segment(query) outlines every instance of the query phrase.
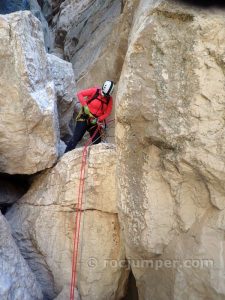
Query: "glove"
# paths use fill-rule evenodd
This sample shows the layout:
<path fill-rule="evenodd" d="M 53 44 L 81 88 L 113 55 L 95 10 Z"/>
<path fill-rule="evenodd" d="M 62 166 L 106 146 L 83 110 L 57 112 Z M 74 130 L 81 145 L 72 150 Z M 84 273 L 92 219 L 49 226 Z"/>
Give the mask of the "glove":
<path fill-rule="evenodd" d="M 96 118 L 94 118 L 90 120 L 90 122 L 92 125 L 96 125 L 98 121 L 98 119 Z"/>
<path fill-rule="evenodd" d="M 83 107 L 84 111 L 85 114 L 88 115 L 90 114 L 90 111 L 87 105 Z"/>

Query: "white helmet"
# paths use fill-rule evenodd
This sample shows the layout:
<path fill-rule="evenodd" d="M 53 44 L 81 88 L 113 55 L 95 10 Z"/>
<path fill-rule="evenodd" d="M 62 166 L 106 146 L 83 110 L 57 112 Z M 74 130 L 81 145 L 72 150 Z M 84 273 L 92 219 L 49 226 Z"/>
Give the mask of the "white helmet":
<path fill-rule="evenodd" d="M 113 81 L 106 80 L 108 81 L 105 81 L 102 87 L 102 93 L 106 96 L 108 96 L 112 94 L 114 88 L 114 84 Z"/>

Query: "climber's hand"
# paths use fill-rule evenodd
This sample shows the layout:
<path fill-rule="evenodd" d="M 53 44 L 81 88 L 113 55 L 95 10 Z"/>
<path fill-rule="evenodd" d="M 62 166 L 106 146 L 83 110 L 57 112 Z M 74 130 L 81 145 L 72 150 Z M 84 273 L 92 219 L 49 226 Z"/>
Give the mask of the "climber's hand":
<path fill-rule="evenodd" d="M 92 125 L 96 125 L 98 122 L 98 118 L 94 118 L 93 119 L 92 118 L 90 122 Z"/>
<path fill-rule="evenodd" d="M 83 107 L 84 111 L 85 114 L 88 115 L 90 114 L 90 111 L 87 105 Z"/>

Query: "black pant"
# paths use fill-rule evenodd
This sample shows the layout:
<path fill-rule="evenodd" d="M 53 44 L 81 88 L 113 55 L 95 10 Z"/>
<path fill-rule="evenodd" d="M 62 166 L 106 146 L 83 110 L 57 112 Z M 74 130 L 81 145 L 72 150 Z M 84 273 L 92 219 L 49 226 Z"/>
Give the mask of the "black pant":
<path fill-rule="evenodd" d="M 89 125 L 87 120 L 83 120 L 85 121 L 77 121 L 73 136 L 73 137 L 67 146 L 65 153 L 72 150 L 76 147 L 78 143 L 83 137 L 86 131 L 88 131 L 91 137 L 93 136 L 96 131 L 96 129 L 99 127 L 96 125 Z M 101 142 L 101 137 L 100 130 L 97 130 L 97 132 L 93 138 L 92 142 L 93 144 L 97 144 Z"/>

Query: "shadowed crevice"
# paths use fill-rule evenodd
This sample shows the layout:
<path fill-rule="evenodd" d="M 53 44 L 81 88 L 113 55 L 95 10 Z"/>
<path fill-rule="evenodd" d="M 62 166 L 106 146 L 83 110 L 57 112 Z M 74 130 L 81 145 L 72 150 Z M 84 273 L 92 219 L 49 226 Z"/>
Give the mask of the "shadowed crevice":
<path fill-rule="evenodd" d="M 191 6 L 197 6 L 203 8 L 218 7 L 222 7 L 220 8 L 224 7 L 225 9 L 225 1 L 223 0 L 178 0 L 177 2 L 193 5 Z M 170 0 L 172 1 L 174 0 Z"/>
<path fill-rule="evenodd" d="M 127 293 L 126 296 L 121 300 L 137 300 L 139 299 L 138 294 L 137 286 L 136 285 L 136 281 L 134 276 L 132 272 L 133 271 L 131 271 L 129 276 L 127 289 Z"/>
<path fill-rule="evenodd" d="M 8 209 L 27 192 L 30 186 L 30 176 L 26 175 L 11 175 L 3 173 L 0 173 L 0 210 L 4 215 L 7 211 Z"/>

